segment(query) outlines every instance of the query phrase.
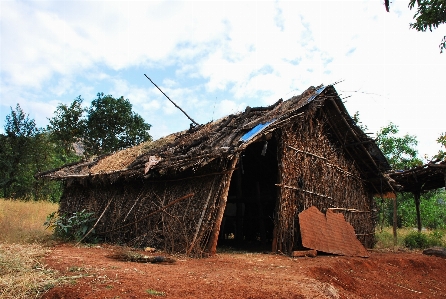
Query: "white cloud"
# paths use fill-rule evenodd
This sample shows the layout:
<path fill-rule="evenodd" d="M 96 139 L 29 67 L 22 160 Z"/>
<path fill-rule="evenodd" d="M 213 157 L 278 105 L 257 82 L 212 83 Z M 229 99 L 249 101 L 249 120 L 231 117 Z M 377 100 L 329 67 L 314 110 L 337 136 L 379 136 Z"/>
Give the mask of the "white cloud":
<path fill-rule="evenodd" d="M 386 13 L 382 3 L 374 1 L 65 1 L 62 6 L 58 1 L 18 2 L 1 1 L 0 24 L 2 28 L 0 90 L 2 118 L 17 101 L 30 110 L 30 115 L 43 120 L 50 116 L 58 102 L 70 102 L 80 94 L 89 102 L 99 91 L 129 98 L 135 109 L 153 125 L 152 132 L 165 132 L 186 129 L 189 120 L 141 75 L 148 72 L 171 99 L 202 122 L 244 109 L 246 105 L 266 105 L 301 92 L 311 85 L 328 84 L 345 79 L 337 88 L 345 91 L 345 95 L 353 95 L 346 103 L 351 113 L 359 110 L 364 123 L 375 131 L 392 120 L 404 131 L 419 135 L 424 152 L 433 151 L 433 142 L 444 125 L 440 122 L 445 101 L 440 101 L 439 86 L 444 85 L 442 76 L 434 75 L 443 73 L 446 65 L 446 54 L 440 55 L 437 47 L 444 33 L 444 26 L 431 33 L 419 33 L 407 28 L 414 12 L 408 10 L 406 1 L 392 1 L 390 13 Z"/>
<path fill-rule="evenodd" d="M 216 104 L 215 107 L 216 114 L 215 115 L 215 119 L 217 119 L 226 115 L 233 114 L 237 113 L 244 110 L 245 109 L 247 105 L 245 103 L 241 103 L 230 100 L 225 99 Z"/>

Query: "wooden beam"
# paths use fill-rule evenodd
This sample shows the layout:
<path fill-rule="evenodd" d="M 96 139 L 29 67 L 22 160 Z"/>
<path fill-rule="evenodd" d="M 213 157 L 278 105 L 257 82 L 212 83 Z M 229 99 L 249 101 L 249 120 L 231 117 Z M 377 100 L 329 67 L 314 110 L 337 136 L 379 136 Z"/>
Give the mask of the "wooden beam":
<path fill-rule="evenodd" d="M 236 155 L 231 162 L 229 169 L 232 170 L 227 173 L 227 177 L 223 181 L 224 185 L 219 205 L 213 228 L 208 244 L 207 248 L 211 256 L 216 254 L 216 250 L 220 228 L 226 206 L 227 198 L 229 190 L 231 179 L 235 166 L 239 159 L 239 155 Z"/>

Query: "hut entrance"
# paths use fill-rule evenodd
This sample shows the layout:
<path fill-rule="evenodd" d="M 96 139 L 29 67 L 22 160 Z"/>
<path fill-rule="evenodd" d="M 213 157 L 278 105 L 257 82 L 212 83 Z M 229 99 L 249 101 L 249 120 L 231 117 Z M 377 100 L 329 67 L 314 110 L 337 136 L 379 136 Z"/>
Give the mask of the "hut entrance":
<path fill-rule="evenodd" d="M 230 246 L 234 248 L 254 251 L 261 250 L 271 250 L 271 244 L 273 236 L 274 222 L 274 215 L 277 197 L 277 188 L 276 186 L 278 173 L 277 152 L 277 141 L 274 137 L 267 141 L 263 141 L 251 144 L 241 155 L 237 168 L 232 175 L 225 213 L 222 221 L 219 238 L 219 245 Z"/>

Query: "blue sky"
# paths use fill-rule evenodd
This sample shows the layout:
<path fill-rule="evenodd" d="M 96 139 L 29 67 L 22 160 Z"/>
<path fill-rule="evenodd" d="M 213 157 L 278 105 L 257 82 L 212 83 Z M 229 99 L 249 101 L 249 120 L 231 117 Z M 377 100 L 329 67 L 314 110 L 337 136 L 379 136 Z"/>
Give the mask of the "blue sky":
<path fill-rule="evenodd" d="M 352 116 L 357 110 L 370 132 L 376 132 L 391 121 L 399 126 L 402 134 L 417 135 L 419 154 L 432 156 L 440 149 L 435 140 L 446 129 L 444 115 L 446 110 L 445 87 L 446 54 L 439 54 L 438 45 L 446 31 L 444 25 L 433 32 L 420 33 L 408 28 L 414 13 L 407 8 L 408 0 L 392 1 L 390 13 L 386 13 L 382 1 L 106 1 L 0 1 L 0 116 L 2 133 L 6 116 L 17 103 L 34 119 L 39 127 L 45 127 L 59 103 L 69 104 L 80 94 L 87 106 L 99 92 L 129 99 L 135 111 L 152 125 L 151 135 L 156 138 L 188 128 L 190 121 L 163 96 L 143 75 L 146 74 L 173 100 L 198 122 L 203 123 L 243 110 L 247 106 L 263 106 L 301 93 L 309 87 L 345 80 L 335 87 L 346 99 L 346 107 Z"/>

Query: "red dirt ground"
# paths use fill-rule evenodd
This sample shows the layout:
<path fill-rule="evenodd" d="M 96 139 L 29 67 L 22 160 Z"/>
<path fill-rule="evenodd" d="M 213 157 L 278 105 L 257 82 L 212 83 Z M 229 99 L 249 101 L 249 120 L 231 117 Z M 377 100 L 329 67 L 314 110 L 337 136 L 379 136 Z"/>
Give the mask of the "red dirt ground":
<path fill-rule="evenodd" d="M 127 249 L 117 246 L 103 245 L 91 248 L 63 244 L 55 246 L 51 253 L 45 258 L 45 262 L 49 267 L 59 270 L 63 275 L 75 278 L 69 283 L 49 290 L 42 298 L 202 298 L 375 298 L 446 298 L 446 259 L 424 255 L 419 252 L 371 252 L 369 258 L 362 258 L 327 255 L 319 255 L 314 258 L 291 258 L 283 255 L 255 253 L 220 253 L 213 257 L 200 259 L 194 259 L 181 256 L 169 256 L 177 260 L 172 264 L 162 264 L 140 263 L 116 260 L 108 257 Z M 158 252 L 149 255 L 163 255 Z"/>

